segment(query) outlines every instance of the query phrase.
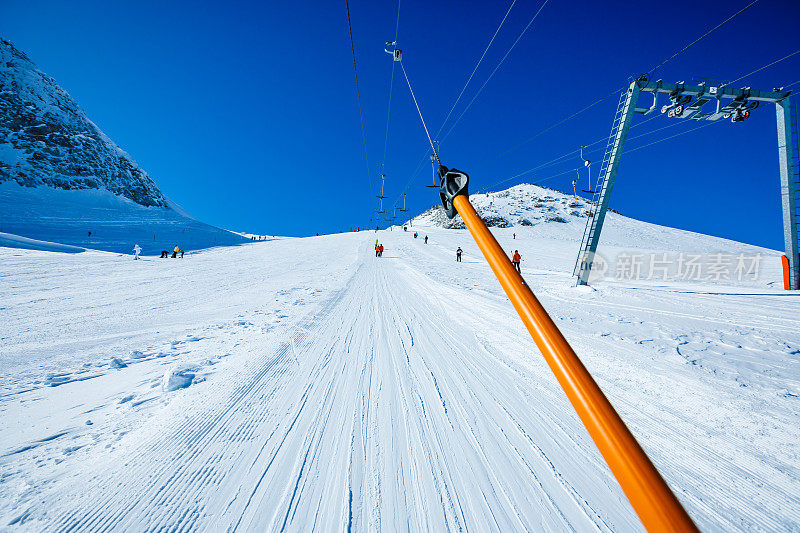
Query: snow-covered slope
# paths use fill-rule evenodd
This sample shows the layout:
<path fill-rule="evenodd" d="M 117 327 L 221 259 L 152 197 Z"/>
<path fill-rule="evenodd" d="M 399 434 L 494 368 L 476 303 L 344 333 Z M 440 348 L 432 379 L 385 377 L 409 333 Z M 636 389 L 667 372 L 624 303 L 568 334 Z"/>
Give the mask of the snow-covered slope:
<path fill-rule="evenodd" d="M 588 200 L 545 187 L 531 184 L 521 184 L 502 191 L 470 195 L 470 200 L 478 213 L 491 228 L 507 228 L 507 234 L 524 235 L 528 238 L 563 242 L 564 246 L 557 246 L 546 260 L 547 266 L 541 263 L 541 257 L 537 254 L 527 259 L 543 267 L 571 271 L 575 262 L 586 223 L 589 204 Z M 636 220 L 608 210 L 598 250 L 601 258 L 606 260 L 613 273 L 617 256 L 633 249 L 640 253 L 669 252 L 673 260 L 677 254 L 701 254 L 705 257 L 723 252 L 727 255 L 754 254 L 777 257 L 778 252 L 725 239 Z M 464 228 L 460 215 L 451 220 L 447 218 L 441 206 L 435 206 L 409 221 L 408 228 L 423 231 L 429 228 L 459 229 Z"/>
<path fill-rule="evenodd" d="M 199 222 L 190 217 L 160 191 L 151 177 L 94 124 L 77 104 L 53 79 L 37 69 L 27 56 L 7 41 L 0 39 L 0 231 L 34 239 L 115 251 L 129 251 L 137 241 L 150 254 L 176 246 L 194 248 L 245 242 L 240 236 Z"/>
<path fill-rule="evenodd" d="M 245 531 L 376 530 L 445 531 L 639 531 L 642 527 L 466 230 L 414 226 L 429 242 L 401 230 L 353 233 L 305 239 L 279 239 L 204 251 L 179 260 L 140 259 L 93 251 L 76 254 L 0 249 L 0 529 L 29 531 L 170 530 Z M 771 288 L 781 275 L 777 253 L 766 254 L 757 277 L 746 281 L 602 281 L 591 289 L 574 287 L 571 269 L 577 243 L 530 227 L 492 228 L 504 249 L 520 249 L 525 277 L 702 531 L 792 531 L 800 528 L 800 296 Z M 684 233 L 665 228 L 655 245 L 648 234 L 629 234 L 626 251 L 675 251 Z M 696 235 L 691 246 L 753 255 L 765 250 Z M 387 248 L 379 260 L 371 250 L 376 238 Z M 453 251 L 464 249 L 464 263 L 456 263 Z"/>
<path fill-rule="evenodd" d="M 177 245 L 182 249 L 189 251 L 216 246 L 241 244 L 250 241 L 241 235 L 205 224 L 174 209 L 142 206 L 128 199 L 105 190 L 60 190 L 46 186 L 24 187 L 12 182 L 0 183 L 0 231 L 33 239 L 92 249 L 130 254 L 134 244 L 139 244 L 145 255 L 159 255 L 162 250 L 171 250 Z M 14 242 L 6 241 L 2 246 L 14 246 Z"/>

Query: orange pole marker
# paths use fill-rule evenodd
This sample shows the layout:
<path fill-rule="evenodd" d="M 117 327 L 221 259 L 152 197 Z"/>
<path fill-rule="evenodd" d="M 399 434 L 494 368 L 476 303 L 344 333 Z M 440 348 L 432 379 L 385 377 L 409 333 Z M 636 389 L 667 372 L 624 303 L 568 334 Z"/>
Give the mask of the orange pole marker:
<path fill-rule="evenodd" d="M 784 286 L 784 290 L 790 290 L 790 271 L 788 257 L 784 254 L 781 258 L 783 276 Z"/>
<path fill-rule="evenodd" d="M 613 407 L 520 274 L 515 269 L 497 241 L 483 222 L 465 195 L 457 195 L 451 201 L 466 225 L 560 384 L 646 529 L 652 532 L 672 531 L 691 532 L 698 531 L 691 519 Z"/>

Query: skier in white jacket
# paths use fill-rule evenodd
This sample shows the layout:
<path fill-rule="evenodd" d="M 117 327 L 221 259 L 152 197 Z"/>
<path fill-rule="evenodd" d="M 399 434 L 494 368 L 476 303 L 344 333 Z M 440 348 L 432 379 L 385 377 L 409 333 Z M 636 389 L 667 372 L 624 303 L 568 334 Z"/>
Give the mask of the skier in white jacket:
<path fill-rule="evenodd" d="M 137 244 L 134 245 L 133 250 L 134 259 L 137 261 L 142 250 L 140 246 Z"/>

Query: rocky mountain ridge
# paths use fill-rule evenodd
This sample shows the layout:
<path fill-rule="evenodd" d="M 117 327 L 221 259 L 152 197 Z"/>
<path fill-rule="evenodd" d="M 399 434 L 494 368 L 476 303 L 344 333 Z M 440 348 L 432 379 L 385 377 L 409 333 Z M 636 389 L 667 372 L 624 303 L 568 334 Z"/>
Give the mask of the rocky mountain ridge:
<path fill-rule="evenodd" d="M 0 183 L 14 181 L 25 187 L 49 187 L 66 190 L 85 189 L 104 189 L 116 195 L 127 198 L 143 206 L 170 208 L 170 202 L 147 173 L 125 152 L 106 136 L 87 116 L 74 100 L 51 77 L 40 71 L 27 55 L 6 40 L 0 38 Z"/>

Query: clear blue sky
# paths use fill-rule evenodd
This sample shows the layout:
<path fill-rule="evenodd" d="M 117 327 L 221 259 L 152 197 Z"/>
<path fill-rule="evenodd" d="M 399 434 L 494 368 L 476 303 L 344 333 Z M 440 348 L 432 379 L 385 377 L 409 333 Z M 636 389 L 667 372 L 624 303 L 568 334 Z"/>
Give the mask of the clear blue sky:
<path fill-rule="evenodd" d="M 379 184 L 378 167 L 383 155 L 391 60 L 383 51 L 383 42 L 394 37 L 397 6 L 395 1 L 351 0 L 351 14 L 366 125 L 370 172 L 365 169 L 344 1 L 239 2 L 59 2 L 5 0 L 0 8 L 0 34 L 23 50 L 77 100 L 91 119 L 148 171 L 165 193 L 200 220 L 231 229 L 270 234 L 303 235 L 344 230 L 367 223 Z M 579 165 L 576 148 L 607 135 L 616 103 L 614 97 L 508 155 L 485 165 L 487 161 L 626 82 L 627 77 L 647 71 L 748 3 L 744 1 L 683 4 L 551 0 L 442 146 L 443 163 L 470 172 L 474 192 L 575 149 L 575 157 L 503 184 L 536 182 Z M 774 108 L 762 107 L 745 123 L 720 123 L 624 156 L 611 206 L 634 218 L 782 249 L 782 239 Z M 437 130 L 511 2 L 401 0 L 398 38 L 406 67 L 430 128 Z M 658 76 L 670 82 L 695 78 L 735 79 L 800 48 L 800 1 L 762 1 L 660 69 Z M 395 78 L 386 166 L 388 203 L 401 197 L 428 144 L 399 69 Z M 540 0 L 518 0 L 455 113 L 457 117 L 541 4 Z M 735 84 L 767 89 L 800 80 L 800 54 Z M 416 213 L 436 202 L 427 160 L 408 188 L 408 206 Z M 688 122 L 627 143 L 631 149 L 699 125 Z M 663 116 L 631 131 L 631 137 L 674 123 Z M 569 191 L 572 173 L 542 183 Z"/>

